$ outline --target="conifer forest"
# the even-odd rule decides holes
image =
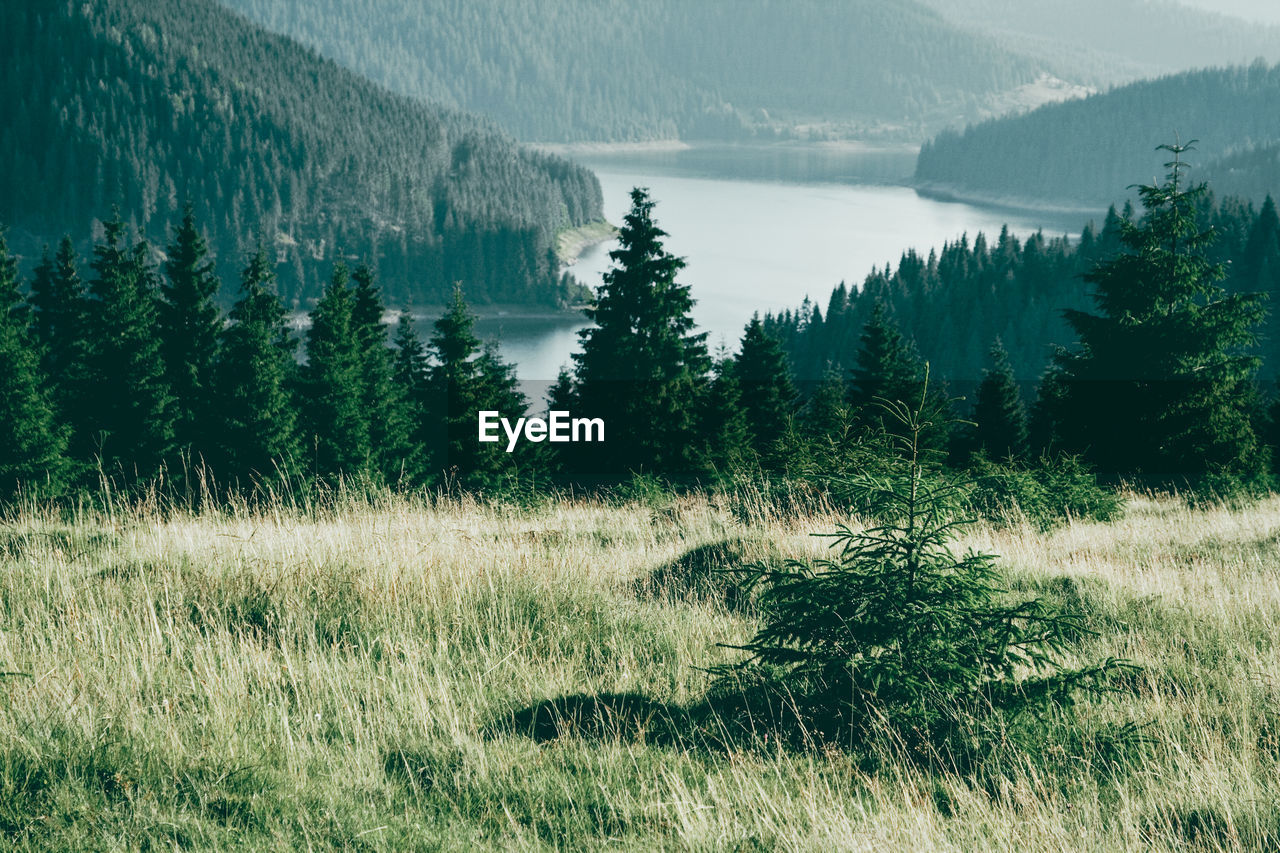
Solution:
[[[1280,14],[1260,0],[1086,0],[1070,13],[1049,0],[723,2],[331,0],[16,0],[5,11],[0,169],[0,850],[567,850],[1280,850],[1280,213]]]

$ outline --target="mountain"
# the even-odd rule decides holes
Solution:
[[[275,249],[284,295],[296,303],[314,294],[339,255],[372,260],[392,301],[441,301],[453,281],[462,280],[472,301],[554,302],[560,285],[551,251],[556,231],[601,218],[601,190],[592,173],[561,159],[522,147],[486,120],[394,94],[209,0],[16,0],[7,4],[0,45],[6,63],[0,93],[6,120],[0,131],[0,220],[10,227],[10,243],[29,254],[66,231],[81,239],[118,204],[125,218],[160,247],[186,199],[191,198],[226,274],[239,270],[245,253],[261,239]]]
[[[647,0],[314,0],[304,4],[262,0],[223,0],[227,4],[272,29],[291,36],[400,93],[451,104],[492,117],[522,139],[547,142],[770,137],[778,133],[799,136],[854,135],[922,139],[932,130],[992,113],[1010,93],[1036,82],[1043,75],[1043,64],[1014,53],[986,37],[961,30],[913,0]]]
[[[1249,66],[1195,71],[1137,83],[1082,99],[1049,105],[1019,116],[988,121],[959,132],[944,132],[920,150],[915,178],[920,186],[964,196],[980,196],[1101,207],[1123,195],[1123,188],[1164,175],[1167,156],[1154,150],[1161,143],[1199,139],[1192,178],[1214,183],[1216,176],[1230,177],[1230,192],[1259,200],[1280,187],[1261,179],[1268,173],[1262,163],[1230,169],[1242,153],[1280,141],[1280,68],[1260,61]],[[1248,182],[1247,174],[1258,176],[1257,182]]]
[[[1101,87],[1130,82],[1141,78],[1211,66],[1246,65],[1258,58],[1280,62],[1280,27],[1265,26],[1204,8],[1197,10],[1170,0],[1074,0],[1070,4],[1057,0],[921,0],[956,26],[996,39],[1013,49],[1041,59],[1056,75]],[[1223,0],[1207,0],[1205,6],[1220,5]]]

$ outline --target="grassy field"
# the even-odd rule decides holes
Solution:
[[[563,696],[637,694],[651,703],[683,707],[699,701],[711,679],[704,669],[735,654],[717,645],[749,638],[754,623],[696,579],[706,566],[819,553],[836,517],[744,521],[705,497],[620,504],[560,501],[527,508],[448,501],[340,501],[326,510],[164,515],[144,509],[84,513],[72,523],[30,510],[0,526],[0,703],[0,849],[186,849],[371,850],[580,847],[832,850],[1268,849],[1280,842],[1280,497],[1237,511],[1135,497],[1120,523],[1071,525],[1054,531],[975,529],[968,544],[1000,553],[1015,587],[1079,605],[1098,635],[1082,640],[1081,659],[1116,654],[1145,666],[1126,694],[1086,699],[1073,724],[1046,722],[1053,736],[1034,754],[997,750],[976,776],[915,769],[896,761],[887,743],[875,768],[842,752],[787,751],[776,747],[714,749],[648,737],[643,720],[544,741],[502,724],[508,714]]]

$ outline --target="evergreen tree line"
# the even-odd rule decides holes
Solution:
[[[557,230],[602,219],[602,195],[594,174],[561,158],[523,147],[484,119],[391,93],[288,39],[268,33],[213,0],[95,0],[71,3],[18,0],[7,5],[0,46],[7,63],[0,94],[7,120],[0,136],[0,220],[9,224],[14,252],[31,257],[66,228],[82,234],[99,229],[93,218],[118,203],[132,229],[163,243],[165,228],[182,214],[183,199],[192,199],[217,257],[234,258],[255,251],[250,235],[261,235],[278,272],[281,297],[294,309],[318,296],[336,259],[365,258],[397,302],[441,303],[455,280],[466,280],[474,300],[550,305],[572,300],[578,291],[561,278],[553,252]]]
[[[84,273],[70,237],[43,255],[24,296],[16,261],[0,237],[0,495],[61,495],[80,488],[156,486],[195,496],[295,486],[298,482],[352,480],[408,485],[458,479],[475,486],[495,481],[512,461],[475,443],[476,412],[482,408],[521,413],[526,405],[510,367],[478,340],[459,286],[429,342],[418,340],[409,314],[401,311],[393,347],[388,346],[384,301],[371,267],[338,262],[309,320],[303,361],[277,288],[273,258],[260,246],[243,268],[234,305],[225,316],[216,303],[221,285],[191,206],[174,232],[161,269],[154,268],[146,241],[134,241],[118,214],[108,221]]]
[[[1188,184],[1182,155],[1191,148],[1172,144],[1167,181],[1139,188],[1143,213],[1111,211],[1100,235],[1087,228],[1078,246],[1036,235],[1021,245],[1005,231],[993,249],[980,234],[972,248],[963,240],[924,262],[910,253],[897,272],[875,272],[860,291],[838,287],[825,317],[812,305],[767,323],[811,371],[820,353],[829,378],[850,377],[845,399],[865,425],[885,428],[870,400],[931,400],[934,409],[948,409],[945,368],[973,364],[972,348],[986,336],[985,365],[964,413],[970,425],[948,432],[944,416],[924,430],[921,440],[961,463],[980,451],[989,458],[1026,461],[1058,450],[1080,455],[1102,473],[1149,483],[1225,492],[1266,487],[1280,405],[1267,412],[1257,377],[1266,352],[1276,368],[1267,303],[1274,288],[1280,220],[1270,197],[1259,212],[1240,202],[1214,205],[1205,184]],[[1043,366],[1037,387],[1028,394],[1006,342],[1016,343],[1023,371]],[[1052,340],[1073,342],[1053,347],[1047,364],[1028,348]],[[915,341],[926,341],[929,361],[939,367],[927,391],[928,366]],[[853,317],[866,316],[851,343]],[[1061,318],[1061,329],[1047,325],[1052,312]],[[1080,287],[1063,288],[1069,277],[1079,276]]]
[[[848,371],[855,363],[863,329],[880,305],[932,366],[935,378],[948,381],[956,394],[969,396],[989,365],[988,352],[996,338],[1003,343],[1015,376],[1028,399],[1054,355],[1054,345],[1073,342],[1075,333],[1064,312],[1088,310],[1092,304],[1092,287],[1085,277],[1096,265],[1123,249],[1123,233],[1139,216],[1128,203],[1122,209],[1110,208],[1101,227],[1088,223],[1077,240],[1034,234],[1021,241],[1005,229],[992,241],[983,234],[949,243],[923,257],[913,249],[903,254],[895,268],[874,269],[859,286],[837,285],[824,306],[807,301],[798,309],[764,317],[766,329],[781,341],[801,382],[819,381],[828,370]],[[1224,267],[1223,287],[1230,293],[1275,293],[1280,290],[1280,218],[1270,196],[1257,208],[1240,198],[1217,199],[1206,190],[1189,199],[1199,231],[1212,230],[1216,238],[1202,249],[1205,258]],[[1259,329],[1260,378],[1267,387],[1280,373],[1280,313],[1272,310]]]
[[[1077,469],[1054,454],[1076,454],[1108,475],[1217,493],[1267,487],[1272,438],[1255,382],[1260,359],[1252,353],[1266,310],[1264,293],[1225,290],[1226,267],[1209,254],[1219,234],[1202,224],[1206,187],[1186,185],[1182,146],[1174,146],[1168,181],[1141,188],[1142,215],[1117,216],[1112,241],[1085,275],[1093,305],[1064,313],[1075,344],[1057,349],[1032,407],[1026,405],[1006,349],[995,340],[966,425],[957,427],[949,391],[896,323],[890,303],[874,301],[849,365],[828,364],[821,380],[798,387],[783,343],[758,316],[747,324],[738,353],[711,353],[693,323],[691,290],[678,279],[685,262],[666,251],[647,191],[637,188],[572,366],[563,370],[547,401],[547,408],[605,422],[604,442],[518,444],[518,452],[477,440],[478,411],[495,410],[514,420],[527,410],[510,365],[478,342],[460,290],[424,346],[402,312],[392,348],[387,346],[382,297],[370,268],[336,265],[306,334],[306,360],[299,365],[266,254],[259,250],[242,273],[239,299],[225,321],[212,303],[219,284],[191,210],[174,233],[163,270],[153,270],[145,243],[130,243],[119,216],[108,223],[84,285],[69,240],[41,263],[24,302],[12,258],[3,255],[4,330],[0,335],[5,457],[0,462],[0,483],[9,495],[21,488],[54,492],[104,476],[123,483],[148,483],[165,476],[183,486],[204,475],[227,487],[263,486],[294,475],[326,482],[346,477],[403,485],[430,483],[485,488],[515,479],[610,485],[639,474],[702,485],[759,473],[762,482],[803,482],[833,489],[843,473],[869,472],[890,463],[900,424],[886,418],[886,401],[933,413],[913,429],[912,446],[962,465],[993,458],[1024,469],[1043,458],[1045,478],[1078,483]],[[1257,217],[1275,219],[1274,204]]]

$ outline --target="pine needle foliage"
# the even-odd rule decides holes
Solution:
[[[1184,153],[1194,150],[1194,143],[1159,146],[1173,155],[1165,183],[1137,188],[1146,214],[1141,223],[1123,221],[1120,234],[1123,250],[1088,273],[1098,312],[1068,311],[1066,317],[1078,336],[1078,349],[1060,352],[1055,360],[1062,392],[1057,420],[1060,437],[1068,450],[1079,451],[1102,472],[1138,476],[1149,485],[1200,488],[1204,483],[1236,480],[1240,489],[1255,488],[1264,476],[1267,460],[1250,420],[1256,403],[1253,381],[1261,360],[1251,353],[1266,312],[1263,293],[1227,293],[1219,283],[1226,277],[1225,267],[1209,258],[1217,233],[1198,224],[1196,206],[1207,190],[1205,184],[1186,185]]]
[[[953,761],[1020,713],[1055,704],[1068,707],[1079,688],[1100,687],[1104,676],[1124,663],[1110,659],[1100,664],[1074,668],[1063,661],[1069,644],[1087,632],[1079,615],[1062,611],[1040,599],[1014,601],[1003,582],[995,554],[955,550],[956,537],[968,522],[963,515],[966,484],[941,477],[922,445],[922,438],[944,414],[931,404],[926,386],[915,405],[881,400],[886,419],[896,421],[898,458],[887,474],[857,483],[875,521],[864,530],[845,524],[829,535],[836,557],[811,563],[791,561],[779,568],[759,566],[746,570],[748,591],[757,598],[763,623],[751,641],[740,648],[750,653],[745,661],[720,669],[721,684],[770,683],[786,698],[807,736],[854,747],[887,730],[915,756]]]

